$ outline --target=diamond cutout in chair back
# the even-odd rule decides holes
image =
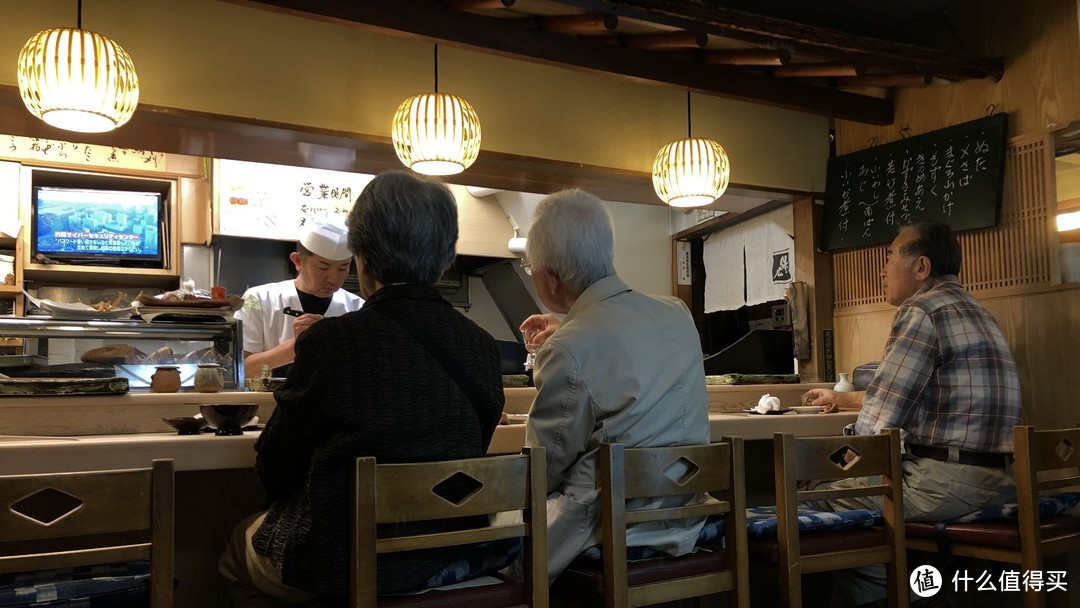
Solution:
[[[679,485],[683,485],[695,477],[700,470],[700,466],[685,457],[681,457],[664,469],[664,475],[672,481]]]
[[[53,488],[45,488],[18,501],[11,506],[11,510],[35,522],[48,526],[79,509],[83,503],[79,498]]]
[[[846,444],[829,455],[829,460],[839,468],[846,471],[861,459],[861,455],[857,450],[847,445]]]
[[[1055,447],[1054,452],[1065,462],[1069,461],[1076,450],[1073,445],[1067,438],[1063,438]]]
[[[443,499],[455,505],[461,505],[483,488],[483,484],[479,481],[465,473],[459,471],[435,485],[432,489],[433,493]]]

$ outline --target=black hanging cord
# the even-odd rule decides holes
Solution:
[[[438,81],[438,45],[437,42],[434,46],[434,59],[435,81],[435,91],[437,94],[439,90]]]
[[[687,94],[687,98],[688,130],[688,139],[692,138],[691,119],[691,93],[688,89]]]
[[[82,29],[82,20],[81,22],[82,14],[82,0],[78,0],[77,5],[78,14],[77,15],[77,29]]]

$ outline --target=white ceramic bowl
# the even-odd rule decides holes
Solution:
[[[789,408],[800,414],[807,414],[820,413],[823,408],[820,406],[794,406]]]

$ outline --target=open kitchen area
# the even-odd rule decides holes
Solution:
[[[0,5],[0,476],[139,468],[164,458],[175,465],[175,606],[229,606],[217,560],[238,523],[268,503],[255,471],[255,446],[278,405],[274,395],[285,375],[246,361],[244,312],[265,306],[242,296],[255,286],[294,279],[297,243],[318,221],[344,222],[358,196],[378,174],[406,169],[394,141],[395,112],[406,98],[433,90],[467,98],[483,126],[479,153],[463,172],[442,176],[458,207],[456,260],[434,285],[443,299],[499,342],[505,406],[486,453],[511,456],[526,446],[526,421],[537,395],[521,322],[552,310],[539,295],[524,243],[541,199],[567,187],[596,194],[614,222],[614,267],[630,290],[680,299],[693,318],[704,363],[710,436],[743,438],[747,506],[775,505],[773,435],[838,436],[860,417],[857,407],[811,408],[807,392],[853,381],[845,390],[865,391],[887,346],[897,309],[883,292],[882,274],[901,214],[890,206],[909,192],[898,165],[910,166],[911,184],[933,145],[978,148],[990,170],[961,175],[943,200],[965,253],[959,281],[1000,327],[1015,360],[1023,423],[1046,429],[1077,426],[1076,377],[1080,355],[1080,20],[1080,7],[1070,0],[1041,0],[1037,11],[1023,3],[932,0],[844,19],[840,7],[815,12],[781,0],[755,9],[745,2],[501,0],[306,2],[287,0],[87,0],[79,3],[79,25],[121,43],[138,69],[138,107],[125,125],[103,133],[80,133],[53,127],[26,110],[14,65],[27,38],[46,28],[75,27],[75,0],[42,0]],[[680,137],[713,139],[726,153],[723,194],[700,207],[680,208],[662,201],[652,170],[659,149]],[[849,205],[851,190],[882,189],[883,205]],[[108,247],[78,242],[103,227],[117,235]],[[1054,562],[1080,586],[1075,552]],[[353,260],[342,290],[361,295],[357,264]],[[1080,593],[1050,596],[1051,605],[1080,605]],[[760,405],[776,396],[781,411]]]

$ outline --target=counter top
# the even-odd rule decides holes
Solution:
[[[256,431],[237,436],[219,437],[209,433],[187,436],[164,432],[66,437],[0,435],[0,474],[26,474],[86,470],[103,470],[144,467],[155,458],[172,458],[177,471],[253,468],[255,459],[254,444],[260,434]],[[748,440],[771,439],[774,432],[789,432],[804,436],[838,434],[845,425],[855,420],[858,412],[842,412],[834,414],[787,414],[775,416],[764,416],[745,414],[710,414],[711,436],[717,438],[727,435],[738,435]],[[488,453],[517,453],[525,442],[525,424],[498,426]]]

